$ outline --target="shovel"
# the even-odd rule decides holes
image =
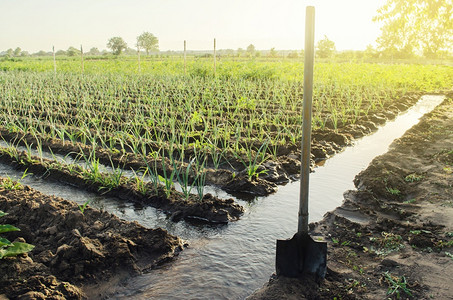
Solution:
[[[305,45],[304,80],[303,107],[303,125],[302,138],[301,171],[300,192],[298,222],[298,231],[290,240],[277,240],[276,255],[276,271],[277,275],[294,278],[303,276],[309,274],[317,276],[319,278],[324,278],[326,273],[327,243],[314,241],[308,233],[308,206],[310,159],[311,129],[313,79],[314,59],[314,7],[308,6],[306,10]]]

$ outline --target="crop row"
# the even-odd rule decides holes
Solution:
[[[266,160],[278,160],[280,155],[288,155],[288,149],[296,149],[301,139],[301,113],[303,88],[299,80],[287,80],[288,76],[283,76],[279,79],[270,79],[263,76],[258,79],[246,80],[238,76],[203,77],[181,76],[120,75],[113,72],[102,74],[87,74],[9,71],[0,73],[0,125],[6,132],[32,135],[35,141],[33,147],[39,150],[43,142],[54,141],[60,145],[71,144],[77,155],[88,157],[90,153],[102,152],[108,154],[103,162],[115,162],[114,168],[118,168],[122,156],[133,157],[140,161],[138,169],[150,171],[150,165],[154,165],[154,178],[161,178],[158,183],[164,186],[166,191],[171,191],[174,181],[183,182],[182,186],[200,189],[199,196],[201,200],[207,169],[228,170],[230,175],[245,173],[247,180],[253,181],[265,176],[269,172],[261,167]],[[318,66],[318,74],[314,92],[313,127],[315,131],[329,128],[335,130],[355,123],[399,103],[400,99],[409,91],[433,92],[451,87],[453,75],[449,68],[365,65],[325,65]],[[272,66],[292,74],[290,68],[298,68],[296,64],[291,66]],[[421,78],[426,78],[424,85],[417,82]],[[231,64],[231,70],[241,66]],[[92,150],[81,150],[83,145]],[[185,198],[192,191],[185,191]]]

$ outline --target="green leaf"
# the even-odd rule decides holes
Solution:
[[[20,231],[20,229],[14,226],[7,224],[5,225],[0,225],[0,233],[10,232],[15,231]]]
[[[8,213],[6,213],[0,210],[0,217],[2,217],[6,215],[8,215]]]
[[[0,237],[0,247],[7,245],[11,245],[11,242],[5,238]]]
[[[26,253],[32,250],[36,246],[26,243],[18,242],[11,244],[13,245],[5,249],[0,249],[0,258],[7,257],[16,256],[20,254]]]

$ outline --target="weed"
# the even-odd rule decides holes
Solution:
[[[29,175],[27,172],[28,169],[26,169],[23,174],[20,180],[14,181],[8,176],[0,183],[0,187],[1,187],[7,190],[18,190],[22,189],[22,184],[19,182],[22,180],[27,176]]]
[[[445,252],[445,255],[449,257],[453,260],[453,254],[452,254],[449,252]]]
[[[378,245],[378,249],[371,248],[371,252],[372,251],[378,255],[387,255],[392,252],[397,251],[398,251],[404,248],[404,244],[402,244],[402,237],[399,235],[391,233],[383,232],[382,232],[380,237],[371,237],[370,240]]]
[[[343,246],[347,246],[352,242],[348,241],[344,241],[340,244]]]
[[[387,192],[394,196],[398,196],[402,193],[401,192],[399,189],[390,187],[386,187]]]
[[[383,275],[385,280],[389,287],[387,293],[387,295],[396,295],[397,299],[400,299],[401,295],[401,291],[402,291],[406,294],[411,297],[413,296],[408,286],[405,276],[398,277],[393,275],[388,271],[386,271]]]
[[[406,200],[402,203],[407,204],[411,204],[417,201],[416,200],[415,198],[411,198],[413,199]]]
[[[435,247],[437,247],[439,249],[448,248],[453,247],[453,240],[447,241],[440,240],[435,243]]]
[[[407,182],[417,182],[424,178],[424,176],[422,175],[420,175],[416,173],[411,173],[413,174],[410,174],[406,176],[405,176],[404,180]]]
[[[10,257],[15,256],[26,253],[32,250],[36,246],[26,243],[20,242],[16,242],[12,243],[7,239],[0,236],[0,259],[6,257]],[[16,231],[20,231],[20,229],[14,226],[7,224],[0,224],[0,233],[3,233]],[[8,214],[0,210],[0,217],[6,216]]]
[[[432,231],[424,230],[411,230],[410,233],[416,235],[423,233],[430,234],[431,232]]]

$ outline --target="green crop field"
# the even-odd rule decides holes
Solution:
[[[163,186],[167,195],[172,194],[176,180],[181,184],[185,199],[189,198],[191,187],[198,187],[198,197],[202,200],[204,184],[216,182],[205,178],[206,171],[228,170],[233,177],[244,172],[248,181],[257,180],[269,171],[262,165],[268,161],[278,161],[292,152],[296,153],[301,140],[303,86],[302,82],[303,64],[298,61],[266,61],[221,59],[218,63],[215,77],[211,59],[190,59],[185,76],[183,59],[153,60],[142,60],[139,75],[137,61],[129,59],[85,60],[83,75],[79,60],[58,60],[56,73],[51,59],[27,59],[0,62],[0,123],[3,139],[11,145],[2,153],[10,153],[17,143],[30,149],[70,155],[85,160],[88,168],[82,172],[85,177],[100,181],[110,190],[121,183],[121,167],[128,166],[136,172],[135,183],[140,187],[144,174],[154,178],[154,187]],[[412,93],[431,93],[449,89],[453,84],[453,68],[446,66],[358,64],[350,63],[318,63],[315,68],[313,119],[314,132],[323,131],[341,132],[369,116],[381,113],[391,106],[398,106],[400,100]],[[97,177],[99,161],[114,168],[114,172]]]

